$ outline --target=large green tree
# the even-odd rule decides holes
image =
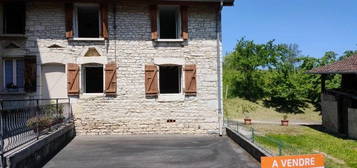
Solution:
[[[264,100],[267,106],[272,106],[283,112],[291,112],[296,113],[301,112],[307,103],[313,103],[318,109],[320,100],[320,76],[306,73],[313,68],[329,64],[338,60],[335,52],[329,51],[320,59],[302,55],[297,44],[275,44],[273,39],[263,44],[257,44],[253,41],[243,38],[238,41],[233,52],[227,54],[224,61],[224,84],[227,96],[232,97],[241,97],[250,100]],[[336,75],[332,75],[328,77],[327,88],[334,88],[339,87],[340,76]],[[348,57],[357,51],[346,51],[342,57]]]

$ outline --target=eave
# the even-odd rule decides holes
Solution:
[[[219,5],[221,2],[222,1],[224,6],[233,6],[234,4],[234,0],[149,0],[150,3],[157,4],[172,4],[189,5],[187,6],[196,5]],[[97,3],[101,2],[105,2],[110,3],[110,2],[114,3],[115,2],[120,2],[124,0],[60,0],[62,1],[54,0],[0,0],[0,4],[2,2],[56,2],[60,3],[77,2],[97,2]],[[138,2],[142,1],[143,2],[147,2],[149,1],[141,0],[137,0]]]

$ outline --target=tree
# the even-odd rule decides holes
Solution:
[[[345,51],[343,55],[338,59],[340,60],[345,59],[346,58],[357,54],[357,50],[348,50],[346,51]]]
[[[248,41],[243,38],[238,41],[234,51],[225,57],[224,68],[225,72],[223,77],[228,81],[229,81],[228,85],[231,86],[234,96],[238,96],[243,97],[249,100],[256,100],[262,98],[264,95],[263,90],[262,75],[260,69],[266,67],[268,63],[272,56],[270,50],[272,46],[273,41],[270,41],[266,44],[256,44],[252,41]],[[229,74],[233,72],[236,73],[235,75]],[[228,79],[230,75],[231,79]]]
[[[297,113],[302,112],[307,103],[312,103],[318,110],[320,107],[320,99],[321,89],[320,76],[306,73],[308,71],[314,68],[332,63],[336,61],[338,56],[335,52],[331,51],[326,52],[324,56],[320,59],[302,55],[297,44],[275,44],[273,39],[263,44],[257,44],[253,41],[243,38],[238,41],[233,52],[227,54],[224,61],[224,84],[226,89],[229,85],[229,97],[241,97],[253,101],[260,100],[264,100],[265,105],[273,107],[282,112],[293,113]],[[338,75],[331,75],[327,77],[326,88],[335,88],[339,87],[341,77]],[[357,53],[357,51],[346,51],[342,57],[347,57]]]

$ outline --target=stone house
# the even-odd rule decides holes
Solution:
[[[233,5],[234,0],[122,0],[77,0],[53,1],[49,0],[13,1],[7,0],[0,4],[0,93],[1,99],[42,99],[69,98],[72,103],[77,133],[83,134],[199,134],[222,133],[223,118],[222,99],[221,7]]]
[[[357,85],[357,55],[355,55],[329,65],[324,66],[313,69],[309,73],[317,74],[321,74],[321,84],[322,92],[321,96],[322,118],[322,124],[328,131],[341,134],[351,138],[357,139]],[[325,89],[325,80],[329,74],[338,74],[342,76],[340,88],[336,89]]]

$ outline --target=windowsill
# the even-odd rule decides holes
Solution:
[[[103,93],[82,93],[80,97],[81,98],[88,98],[99,97],[103,97],[106,95]]]
[[[176,93],[178,94],[159,94],[158,97],[158,101],[161,102],[171,102],[184,101],[185,99],[185,95],[181,93]]]
[[[26,38],[28,37],[24,34],[0,34],[0,38]]]
[[[184,42],[184,39],[158,39],[155,41],[160,42]]]
[[[69,40],[73,41],[105,41],[105,39],[103,38],[73,38]]]
[[[22,91],[16,92],[12,92],[2,91],[4,92],[0,92],[0,95],[24,95],[27,93]]]

